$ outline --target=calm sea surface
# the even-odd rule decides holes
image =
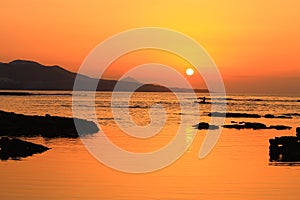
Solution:
[[[45,145],[52,150],[19,160],[0,161],[0,199],[113,199],[117,200],[146,199],[186,200],[193,199],[279,199],[299,199],[300,193],[300,166],[294,165],[277,165],[269,163],[269,139],[277,136],[290,135],[294,136],[296,127],[300,126],[300,116],[292,115],[293,119],[268,119],[264,118],[254,119],[226,119],[226,124],[236,121],[259,122],[269,125],[283,125],[292,126],[291,130],[276,131],[271,129],[265,130],[246,130],[224,129],[216,146],[208,156],[202,159],[198,157],[200,147],[206,134],[205,130],[198,131],[195,139],[190,148],[176,162],[165,168],[154,172],[142,174],[133,174],[121,172],[110,168],[99,162],[85,147],[80,139],[67,139],[63,138],[49,139],[38,137],[22,139]],[[182,111],[175,96],[170,93],[135,93],[129,102],[131,118],[135,123],[141,126],[149,124],[151,120],[148,114],[148,108],[154,104],[159,104],[164,106],[167,116],[165,125],[159,134],[154,137],[140,140],[130,137],[122,132],[115,123],[111,109],[110,98],[111,92],[99,92],[96,96],[96,103],[97,118],[102,129],[113,143],[126,150],[139,153],[153,151],[164,146],[167,142],[171,140],[180,124],[180,116],[194,117],[192,110],[200,106],[199,115],[199,121],[209,122],[208,114],[211,106],[207,104],[189,106],[194,102],[191,94],[184,94],[183,106],[190,105]],[[31,115],[52,115],[72,117],[72,97],[69,92],[55,91],[48,92],[42,91],[28,91],[37,94],[43,93],[48,95],[18,96],[0,96],[0,110]],[[227,111],[275,115],[300,113],[300,97],[287,96],[239,95],[229,95],[227,101]],[[80,96],[82,107],[81,114],[86,117],[85,109],[91,97],[90,92],[82,92]],[[120,109],[127,105],[126,99],[119,98],[113,106],[114,109]],[[101,139],[98,133],[82,139],[87,143],[96,139]],[[224,100],[214,97],[217,102],[224,102]],[[155,118],[160,119],[163,115],[157,114]],[[198,94],[198,98],[203,96],[208,94]],[[122,115],[118,120],[122,121]]]

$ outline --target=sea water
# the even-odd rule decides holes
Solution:
[[[0,161],[0,199],[114,199],[118,200],[145,199],[174,199],[178,200],[205,199],[299,199],[300,191],[300,166],[292,164],[269,163],[269,139],[277,136],[290,135],[294,136],[296,127],[300,126],[300,116],[295,114],[300,113],[300,97],[292,96],[252,95],[237,95],[231,94],[226,97],[227,111],[231,112],[250,113],[262,115],[269,114],[279,115],[292,114],[292,119],[242,118],[225,120],[225,124],[229,124],[233,121],[259,122],[268,125],[286,125],[293,128],[289,130],[250,130],[222,129],[220,137],[215,147],[206,157],[199,159],[199,150],[207,133],[206,129],[197,131],[194,141],[185,153],[178,160],[162,169],[153,172],[137,174],[127,173],[112,169],[99,161],[82,145],[101,138],[98,133],[81,139],[71,139],[63,138],[47,139],[40,137],[25,138],[21,139],[45,145],[52,150],[19,160]],[[209,122],[210,104],[198,104],[191,94],[184,94],[183,106],[188,105],[186,109],[181,109],[175,95],[171,93],[135,93],[128,104],[125,99],[120,98],[111,106],[111,92],[97,92],[95,102],[98,124],[101,129],[114,144],[128,151],[142,153],[154,151],[162,147],[174,137],[182,115],[186,115],[188,119],[194,119],[192,109],[199,109],[199,121]],[[73,117],[71,92],[65,91],[27,91],[37,95],[23,96],[0,96],[0,110],[30,115],[45,115]],[[159,104],[164,107],[167,118],[162,132],[152,138],[142,139],[133,138],[122,132],[116,123],[116,119],[112,113],[112,107],[118,110],[128,106],[132,121],[141,126],[147,126],[151,121],[148,109],[155,104]],[[89,91],[81,93],[82,106],[81,115],[87,118],[84,106],[89,106],[91,96]],[[197,94],[197,97],[207,96],[206,102],[211,101],[208,94]],[[224,102],[224,98],[212,97],[215,102]],[[153,115],[160,120],[161,115]]]

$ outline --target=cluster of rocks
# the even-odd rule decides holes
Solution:
[[[219,126],[213,125],[211,125],[205,122],[202,122],[198,123],[199,124],[193,126],[193,127],[198,129],[201,130],[212,130],[219,129]]]
[[[41,136],[46,138],[61,137],[71,138],[75,138],[79,137],[78,132],[82,134],[90,134],[98,132],[99,130],[96,124],[93,122],[81,119],[52,116],[47,114],[44,116],[30,116],[21,114],[17,114],[10,112],[0,111],[0,137],[0,147],[0,160],[14,159],[18,159],[24,157],[30,156],[36,153],[41,153],[48,150],[50,148],[40,145],[14,138],[12,139],[8,137],[24,137]],[[76,122],[78,126],[74,126]]]
[[[266,126],[265,124],[256,122],[239,122],[241,123],[236,123],[227,125],[223,125],[224,128],[228,128],[241,129],[252,129],[254,130],[267,129],[286,130],[288,130],[292,128],[293,127],[282,125],[276,125]]]
[[[282,125],[275,125],[267,126],[264,124],[256,122],[240,122],[238,123],[233,121],[234,124],[224,125],[222,127],[226,128],[239,129],[237,130],[244,129],[251,129],[255,130],[268,129],[285,130],[288,130],[292,128],[293,127]],[[212,130],[219,129],[219,126],[213,125],[211,125],[205,122],[201,122],[196,125],[192,126],[200,130]]]
[[[94,122],[81,119],[74,118],[60,117],[47,115],[43,116],[31,116],[20,114],[16,114],[12,112],[8,112],[0,111],[0,136],[11,136],[15,137],[24,136],[41,136],[47,138],[59,137],[63,137],[74,138],[79,137],[78,132],[85,134],[90,134],[98,132],[99,130],[97,126]],[[79,126],[75,127],[75,122]]]
[[[272,162],[300,162],[300,128],[299,126],[296,130],[296,137],[294,136],[289,136],[275,137],[274,139],[270,139],[269,142],[270,143],[269,150],[269,155],[270,159],[268,159]]]
[[[218,117],[235,118],[262,118],[260,117],[269,118],[283,118],[290,119],[293,117],[286,115],[282,115],[276,116],[271,114],[267,114],[263,116],[257,114],[241,113],[232,113],[228,112],[226,113],[216,112],[212,112],[208,114],[208,116],[213,117]]]

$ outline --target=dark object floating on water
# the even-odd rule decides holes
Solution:
[[[261,116],[257,114],[240,113],[225,113],[215,112],[211,112],[213,113],[209,113],[208,116],[215,117],[220,117],[235,118],[261,118]]]
[[[290,116],[285,115],[275,116],[271,114],[267,114],[263,116],[265,117],[263,118],[277,118],[288,119],[292,119],[292,117]]]
[[[270,139],[269,141],[270,145],[269,148],[269,152],[270,162],[296,162],[300,161],[300,128],[299,126],[296,130],[297,133],[296,136],[289,136],[275,137],[275,139]]]
[[[148,108],[148,106],[142,106],[138,105],[134,105],[132,106],[127,107],[130,108]]]
[[[219,127],[215,125],[209,125],[208,123],[204,122],[200,122],[200,123],[194,126],[196,128],[200,130],[204,130],[202,129],[209,130],[214,130],[219,129]]]
[[[199,101],[194,101],[194,103],[203,104],[211,104],[211,102],[207,102]]]
[[[31,116],[9,112],[0,111],[0,136],[41,136],[47,138],[60,137],[75,138],[79,136],[76,128],[74,123],[75,121],[78,126],[80,133],[86,134],[90,134],[95,133],[99,130],[97,126],[94,122],[76,118],[71,118],[52,116],[48,114],[44,116]]]
[[[239,122],[239,124],[237,124],[223,125],[224,128],[232,128],[240,130],[241,129],[251,129],[256,130],[265,129],[269,129],[284,130],[291,129],[291,127],[283,125],[273,125],[268,127],[264,124],[255,122]]]
[[[14,159],[14,160],[30,156],[37,153],[41,153],[51,149],[42,145],[36,144],[18,139],[11,139],[7,137],[1,137],[0,140],[0,159],[3,160]]]

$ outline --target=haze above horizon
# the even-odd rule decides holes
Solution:
[[[131,1],[93,1],[86,2],[82,0],[72,1],[46,0],[41,2],[33,0],[21,1],[14,0],[2,2],[0,9],[1,14],[0,23],[2,30],[2,36],[0,40],[1,61],[8,62],[18,59],[33,60],[45,65],[58,65],[73,72],[78,70],[82,62],[92,49],[110,36],[129,29],[144,27],[160,27],[172,29],[192,37],[207,50],[221,72],[227,92],[300,94],[300,59],[299,55],[300,41],[300,15],[299,11],[300,2],[296,1],[283,2],[278,0],[263,2],[256,0],[250,2],[233,0],[229,1],[210,1],[206,2],[194,1],[183,2],[177,1],[153,1],[149,2]],[[142,63],[155,62],[172,66],[184,74],[186,69],[190,67],[184,60],[173,55],[151,50],[145,50],[127,54],[115,61],[105,75],[109,79],[117,79],[127,70]],[[206,88],[200,74],[195,74],[187,78],[195,88]]]

